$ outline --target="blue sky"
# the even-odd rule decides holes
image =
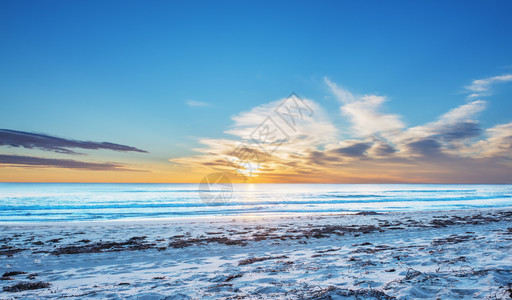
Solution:
[[[351,135],[349,122],[340,116],[339,104],[325,78],[357,94],[373,94],[387,97],[382,111],[400,115],[407,127],[425,124],[454,108],[469,102],[466,87],[474,80],[512,73],[512,17],[512,3],[508,1],[321,1],[52,1],[1,1],[0,6],[0,91],[1,111],[0,128],[45,134],[86,141],[106,141],[140,148],[150,152],[133,156],[100,150],[91,156],[94,160],[123,161],[133,163],[166,165],[170,159],[193,155],[192,149],[200,147],[200,138],[227,138],[226,130],[233,126],[232,117],[266,103],[285,97],[293,91],[320,104],[331,120],[347,137]],[[478,119],[483,129],[510,122],[512,85],[498,84],[486,99],[487,106]],[[23,149],[2,147],[3,154],[18,154]],[[49,155],[44,150],[36,155]]]

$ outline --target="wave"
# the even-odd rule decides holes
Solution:
[[[239,201],[232,201],[225,203],[218,203],[218,206],[222,206],[226,207],[233,206],[239,206],[278,205],[308,205],[331,204],[375,203],[413,202],[441,202],[460,201],[497,200],[512,198],[512,195],[503,195],[499,197],[493,196],[483,196],[469,197],[465,196],[446,198],[394,198],[372,199],[362,200],[361,197],[350,197],[355,199],[351,201],[349,197],[344,200],[337,199],[329,200],[324,199],[311,201],[312,200],[304,201],[291,200],[285,201],[262,201],[258,202],[248,201],[243,202]],[[86,209],[90,210],[97,209],[124,209],[147,208],[190,208],[205,207],[205,203],[198,202],[196,203],[124,203],[120,204],[88,205],[87,204],[77,205],[0,205],[0,211],[15,211],[20,210],[24,211],[43,210],[79,210]]]
[[[230,216],[248,214],[267,214],[280,213],[284,214],[305,213],[309,214],[367,210],[380,211],[396,211],[458,209],[481,207],[497,207],[512,206],[512,185],[339,185],[317,185],[313,184],[301,185],[275,184],[265,184],[254,190],[243,184],[234,184],[233,196],[227,204],[207,205],[201,201],[195,184],[159,184],[155,185],[121,184],[0,184],[0,221],[11,222],[23,222],[105,220],[194,216]]]

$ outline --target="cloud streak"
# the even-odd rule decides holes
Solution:
[[[110,162],[104,163],[87,162],[67,159],[57,159],[28,156],[14,155],[4,155],[0,154],[0,164],[5,166],[26,167],[49,167],[71,169],[79,170],[98,171],[145,171],[141,170],[129,169],[124,164]]]
[[[467,98],[473,98],[490,95],[490,90],[493,85],[500,83],[512,82],[512,73],[503,75],[474,80],[471,84],[465,87],[470,94]]]
[[[80,153],[70,149],[104,150],[110,150],[122,152],[135,152],[146,153],[148,152],[134,147],[118,144],[106,142],[100,142],[84,141],[68,139],[52,136],[45,134],[36,133],[12,130],[4,129],[0,129],[0,146],[21,147],[29,149],[37,149],[59,153],[66,154],[80,154]]]
[[[194,107],[211,107],[212,105],[208,103],[199,101],[191,100],[187,101],[186,100],[186,104],[189,106]]]
[[[354,131],[361,136],[369,136],[377,134],[390,134],[405,127],[397,114],[385,114],[380,111],[383,103],[387,100],[385,97],[370,95],[356,96],[347,90],[330,81],[328,78],[324,78],[325,83],[329,86],[332,92],[342,104],[340,108],[342,115],[347,116],[352,124]]]
[[[486,101],[477,100],[460,106],[449,111],[438,118],[438,120],[421,125],[409,128],[401,133],[391,138],[392,142],[396,144],[398,148],[401,148],[401,153],[413,155],[418,154],[426,156],[438,156],[442,153],[452,153],[458,155],[456,152],[469,139],[478,137],[481,134],[482,130],[476,117],[479,113],[485,109]]]

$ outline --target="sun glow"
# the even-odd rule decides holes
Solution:
[[[260,172],[261,174],[261,165],[258,163],[253,162],[249,161],[241,161],[240,159],[236,158],[232,158],[231,161],[235,164],[236,172],[242,176],[251,178],[253,177],[257,177]]]

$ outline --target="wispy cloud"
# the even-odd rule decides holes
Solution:
[[[341,101],[342,105],[340,109],[343,115],[348,117],[351,122],[356,133],[362,136],[370,136],[376,134],[389,134],[402,129],[404,126],[398,115],[382,113],[380,110],[382,105],[386,100],[386,98],[381,96],[371,95],[356,96],[347,90],[330,81],[326,76],[324,79],[326,84],[330,87],[332,93]]]
[[[305,114],[301,120],[296,122],[293,128],[282,119],[276,115],[275,110],[282,101],[290,98],[285,98],[258,106],[246,112],[242,112],[232,117],[234,124],[225,133],[229,134],[235,138],[229,139],[213,139],[203,138],[198,141],[206,147],[195,150],[201,154],[195,156],[172,159],[173,162],[194,166],[195,169],[207,166],[232,173],[256,166],[261,169],[270,170],[292,171],[296,168],[296,164],[309,155],[309,149],[336,143],[338,131],[328,118],[322,107],[312,100],[301,99],[315,114]],[[257,145],[253,145],[252,135],[258,127],[269,116],[273,116],[272,120],[277,126],[279,132],[283,132],[287,137],[274,152],[271,156]],[[248,162],[243,160],[239,150],[244,147],[249,147],[254,160]],[[254,170],[256,174],[259,170]]]
[[[212,105],[208,103],[199,101],[191,100],[187,101],[186,100],[186,104],[189,106],[194,107],[211,107]]]
[[[257,181],[266,182],[485,182],[508,182],[512,176],[512,123],[498,125],[487,129],[481,127],[478,116],[486,107],[487,101],[477,100],[462,104],[441,115],[435,120],[418,126],[408,127],[402,122],[400,115],[383,112],[382,106],[387,99],[376,95],[356,95],[325,77],[325,83],[340,102],[340,118],[346,118],[352,128],[352,137],[340,138],[338,130],[319,104],[312,100],[304,100],[316,113],[298,124],[295,130],[272,155],[256,153],[263,158],[256,174]],[[200,154],[195,156],[179,158],[171,161],[191,166],[205,172],[212,169],[233,174],[232,152],[240,143],[249,141],[251,133],[273,110],[280,100],[262,105],[233,116],[233,125],[225,132],[235,137],[231,139],[200,139],[205,148],[196,149]],[[476,92],[488,91],[493,82],[508,81],[508,77],[493,77],[487,82],[477,82],[481,87],[474,87]],[[278,126],[288,126],[277,119]]]
[[[477,100],[460,106],[451,110],[439,117],[437,121],[430,122],[423,125],[412,127],[393,137],[391,139],[401,150],[403,154],[409,154],[434,155],[438,156],[441,152],[457,152],[465,140],[479,136],[482,131],[476,118],[477,114],[485,109],[486,101]]]
[[[502,124],[486,129],[484,133],[485,138],[474,143],[460,147],[459,152],[463,155],[473,157],[486,158],[493,157],[506,158],[508,162],[512,162],[512,122],[508,123]]]
[[[137,152],[146,153],[148,152],[134,147],[107,142],[100,142],[84,141],[68,139],[52,136],[45,134],[20,131],[4,129],[0,129],[0,146],[21,147],[31,149],[37,149],[66,154],[79,154],[79,153],[69,149],[76,149],[99,150],[104,149],[123,152]]]
[[[503,75],[491,77],[475,80],[469,85],[465,87],[470,94],[467,98],[473,98],[490,95],[490,90],[493,85],[499,83],[512,82],[512,73]]]
[[[95,171],[145,171],[143,170],[138,170],[127,168],[127,166],[123,164],[110,162],[106,163],[87,162],[67,159],[57,159],[28,156],[14,155],[4,155],[0,154],[0,165],[6,166],[27,167],[49,167],[84,170]]]

